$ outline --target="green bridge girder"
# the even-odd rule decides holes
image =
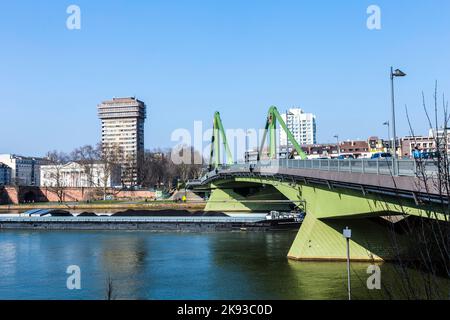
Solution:
[[[235,177],[229,180],[215,181],[211,186],[212,191],[210,199],[206,207],[205,211],[255,211],[284,210],[269,203],[261,203],[257,205],[252,202],[247,202],[250,198],[243,197],[234,191],[239,185],[270,186],[270,192],[263,191],[256,197],[260,199],[274,199],[274,189],[286,199],[298,204],[302,204],[307,215],[288,253],[288,257],[295,260],[325,260],[342,261],[346,259],[346,245],[341,231],[348,226],[354,231],[350,243],[351,259],[355,261],[383,261],[396,259],[399,253],[407,258],[414,255],[405,237],[399,235],[397,239],[401,252],[392,247],[390,229],[372,218],[400,215],[440,219],[446,217],[442,214],[437,216],[434,209],[416,205],[413,200],[370,194],[365,194],[361,191],[339,188],[330,188],[318,185],[278,181],[270,178],[248,177]]]
[[[448,221],[448,216],[435,208],[417,205],[414,200],[376,194],[345,188],[328,187],[320,185],[307,183],[279,181],[274,178],[236,177],[210,183],[211,194],[205,209],[207,211],[240,211],[245,212],[279,210],[290,210],[286,201],[274,202],[264,200],[289,200],[306,211],[306,217],[288,253],[288,258],[296,260],[318,260],[337,261],[346,260],[347,256],[345,240],[342,235],[342,230],[346,227],[353,229],[350,244],[351,259],[358,261],[382,261],[398,259],[399,254],[410,259],[415,254],[405,236],[398,235],[396,240],[397,248],[392,247],[392,235],[386,225],[380,224],[381,217],[398,216],[405,217],[414,216]],[[258,161],[263,155],[275,160],[277,156],[276,133],[277,123],[286,133],[288,138],[302,160],[308,158],[287,127],[276,107],[272,105],[268,112],[264,132],[258,152]],[[226,157],[226,165],[233,165],[233,160],[219,112],[215,112],[213,123],[213,133],[211,143],[210,168],[218,169],[221,164],[221,140]],[[261,188],[258,192],[247,195],[237,192],[239,188],[250,186]],[[264,155],[264,146],[268,141],[268,153]]]

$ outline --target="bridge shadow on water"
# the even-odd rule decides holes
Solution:
[[[216,276],[223,279],[219,282],[236,281],[236,277],[242,277],[242,284],[233,292],[224,293],[224,297],[232,299],[240,298],[253,299],[347,299],[347,274],[346,263],[340,262],[304,262],[288,260],[286,256],[293,239],[295,238],[296,232],[273,232],[275,233],[235,235],[231,241],[218,241],[213,243],[214,247],[213,251],[217,253],[214,257],[216,265],[224,270]],[[354,295],[358,295],[366,299],[371,297],[380,298],[380,294],[376,292],[371,292],[366,288],[366,284],[361,279],[365,277],[368,263],[352,263],[352,276],[356,279],[353,285]]]

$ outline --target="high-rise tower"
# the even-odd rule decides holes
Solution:
[[[298,108],[291,108],[285,113],[280,115],[285,122],[287,127],[290,131],[296,140],[300,145],[311,145],[317,143],[316,134],[316,116],[311,113],[305,113],[302,109]],[[280,132],[280,146],[290,146],[287,136],[284,132]]]
[[[140,175],[139,158],[143,155],[144,149],[144,124],[146,116],[146,106],[144,102],[134,98],[114,98],[111,100],[105,101],[98,105],[98,115],[102,122],[102,147],[109,150],[116,149],[120,150],[121,155],[122,173],[122,183],[127,186],[137,186],[140,182]]]

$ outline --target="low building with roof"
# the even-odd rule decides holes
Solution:
[[[78,188],[89,188],[93,187],[106,188],[118,187],[122,185],[121,178],[121,166],[119,165],[106,164],[99,162],[94,162],[86,164],[75,162],[71,162],[61,165],[56,165],[54,164],[41,166],[41,175],[40,179],[42,187],[55,187]]]

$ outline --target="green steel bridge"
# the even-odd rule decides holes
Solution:
[[[339,261],[347,259],[346,247],[342,232],[348,226],[352,231],[352,238],[350,242],[351,259],[357,261],[386,261],[396,259],[400,256],[406,258],[414,258],[414,250],[408,242],[408,235],[395,232],[395,246],[393,246],[393,227],[414,219],[433,219],[431,221],[448,221],[449,204],[448,193],[443,192],[438,180],[439,169],[433,161],[395,160],[382,159],[378,160],[360,159],[334,160],[308,160],[301,148],[287,129],[276,108],[271,106],[264,131],[268,134],[268,154],[263,153],[266,137],[265,133],[259,152],[259,160],[252,163],[233,164],[219,113],[215,114],[211,153],[210,170],[201,179],[190,181],[188,187],[198,191],[208,191],[210,194],[205,211],[237,211],[248,212],[277,210],[282,211],[297,207],[306,213],[305,219],[288,253],[289,258],[299,260],[318,260]],[[276,144],[274,131],[278,121],[301,159],[276,159]],[[220,163],[221,143],[227,155],[227,161]]]

